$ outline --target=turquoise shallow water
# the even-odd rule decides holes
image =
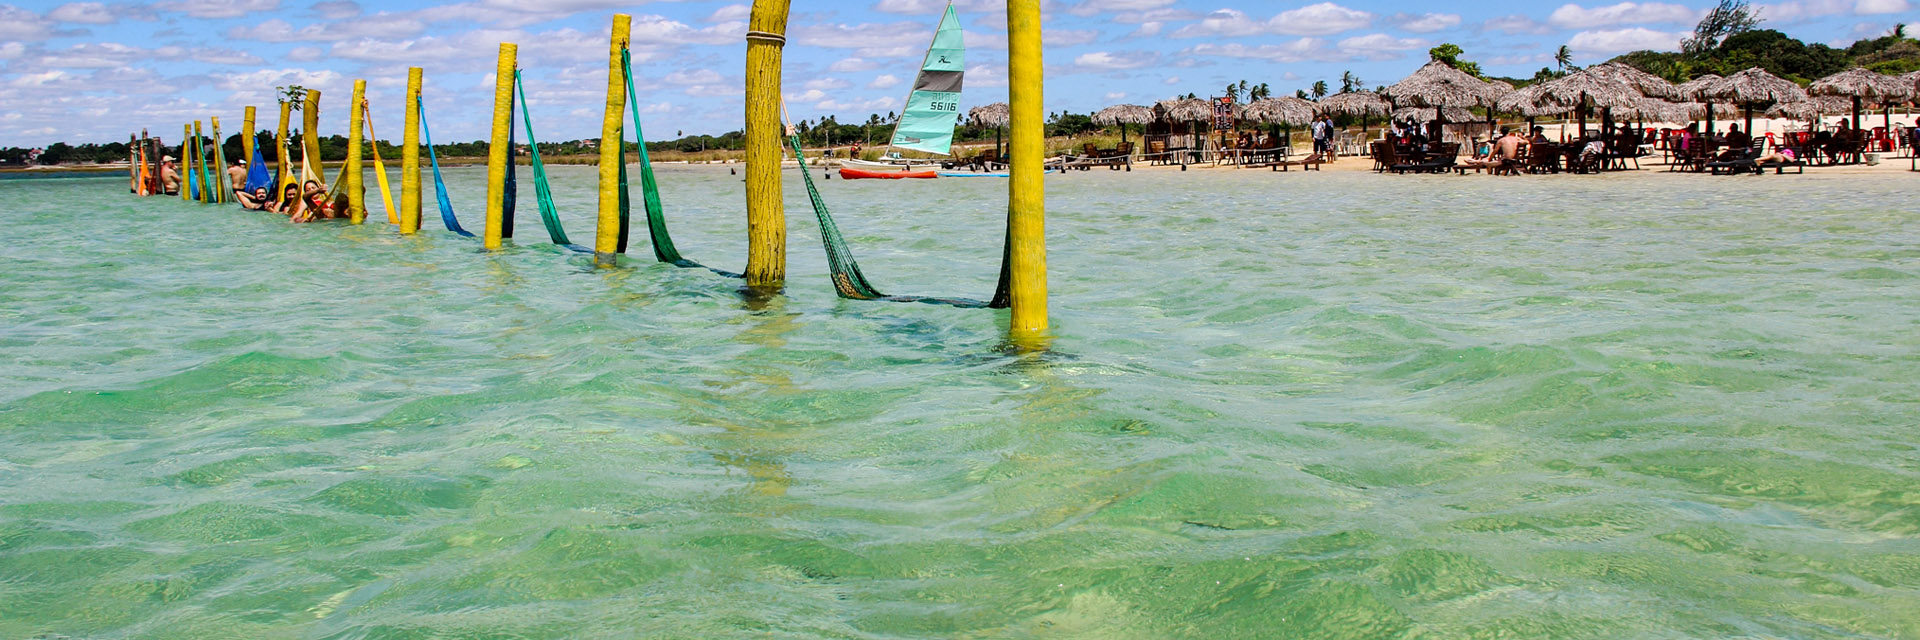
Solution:
[[[1095,172],[1049,178],[1055,354],[1034,359],[1004,353],[999,312],[833,299],[811,219],[790,176],[792,279],[787,297],[748,302],[730,279],[638,261],[611,271],[545,245],[534,213],[522,212],[519,244],[493,255],[441,230],[401,239],[383,224],[292,226],[268,215],[127,196],[114,180],[5,181],[0,194],[0,637],[181,638],[641,637],[1480,638],[1917,638],[1920,634],[1920,246],[1910,176],[1490,178]],[[1005,185],[987,179],[877,184],[822,183],[869,276],[888,293],[987,296],[996,273]],[[744,260],[741,183],[719,171],[669,168],[661,176],[677,242],[688,257],[733,270]],[[589,237],[590,172],[556,166],[558,202],[577,240]],[[449,176],[469,227],[478,228],[479,170]]]

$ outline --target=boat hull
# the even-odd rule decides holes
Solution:
[[[938,171],[911,171],[889,170],[877,171],[844,167],[840,169],[841,178],[849,180],[862,179],[931,179],[940,177]]]
[[[930,161],[897,163],[887,162],[877,162],[853,159],[841,160],[841,166],[870,171],[884,171],[925,170],[939,167],[939,163]]]

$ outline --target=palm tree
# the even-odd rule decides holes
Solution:
[[[1558,67],[1561,73],[1565,74],[1572,65],[1572,57],[1570,49],[1567,45],[1561,45],[1554,55],[1554,60]]]
[[[1312,91],[1313,99],[1318,100],[1324,98],[1328,93],[1328,84],[1323,81],[1316,81],[1312,86]]]
[[[1342,73],[1341,82],[1341,92],[1349,92],[1360,88],[1363,84],[1360,78],[1350,71],[1346,71]]]
[[[1225,96],[1231,100],[1237,99],[1238,93],[1238,86],[1233,83],[1229,83],[1225,89]]]
[[[1262,83],[1251,88],[1248,95],[1250,100],[1257,100],[1271,98],[1271,91],[1267,83]]]

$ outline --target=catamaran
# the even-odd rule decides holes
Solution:
[[[944,156],[950,154],[954,130],[958,123],[965,62],[963,31],[950,1],[935,34],[882,159],[876,162],[850,158],[842,163],[842,177],[850,179],[884,177],[937,177],[933,169],[939,168],[940,160],[902,158],[895,149],[908,149]],[[910,175],[871,175],[880,172],[896,173],[905,172]]]

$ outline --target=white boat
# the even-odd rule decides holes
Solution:
[[[847,159],[839,162],[843,167],[875,171],[898,170],[902,171],[923,170],[941,167],[942,161],[930,159],[896,158],[884,158],[879,161],[871,161],[856,159]]]

